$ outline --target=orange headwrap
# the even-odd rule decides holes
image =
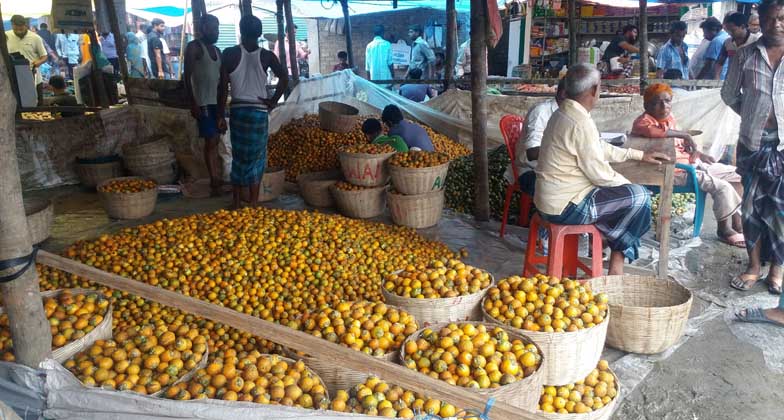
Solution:
[[[645,104],[661,93],[666,92],[673,96],[673,92],[671,88],[668,84],[661,83],[657,83],[648,87],[645,91],[643,96]]]

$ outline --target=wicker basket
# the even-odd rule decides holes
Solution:
[[[529,411],[536,411],[544,383],[544,378],[542,366],[541,364],[533,374],[523,379],[507,385],[496,388],[482,389],[474,391],[489,398],[494,398],[498,401]],[[542,356],[542,364],[546,361],[549,355],[541,350],[538,345],[526,336],[518,333],[509,328],[504,328],[511,340],[520,339],[525,343],[534,343]],[[407,342],[417,340],[425,329],[424,327],[408,337],[401,348],[404,349]],[[488,329],[497,327],[493,324],[480,322],[473,322],[470,324],[479,325],[485,325]],[[429,326],[435,332],[449,324],[448,323]],[[405,354],[401,350],[400,355],[401,364],[405,365]]]
[[[395,152],[381,154],[353,153],[342,151],[338,154],[343,175],[347,182],[357,186],[374,187],[385,185],[389,179],[389,169],[386,162]]]
[[[167,162],[143,166],[138,166],[133,168],[129,167],[129,171],[133,175],[151,179],[160,185],[173,184],[177,178],[177,169],[175,159]]]
[[[418,195],[404,195],[387,191],[387,200],[390,210],[393,222],[398,225],[406,226],[418,229],[430,227],[436,225],[441,218],[444,204],[444,190],[441,190]]]
[[[386,290],[382,284],[381,291],[386,303],[402,309],[414,316],[421,326],[427,326],[435,324],[464,321],[482,321],[482,312],[481,303],[486,293],[495,283],[494,279],[491,274],[491,284],[486,288],[472,294],[449,298],[442,298],[420,299],[399,296]]]
[[[314,172],[302,174],[297,177],[297,182],[302,196],[307,204],[316,207],[333,207],[335,203],[329,189],[329,187],[337,182],[340,176],[337,171],[325,171],[323,172]]]
[[[363,219],[375,217],[383,213],[385,205],[385,187],[383,186],[372,188],[368,188],[356,191],[348,191],[337,189],[334,184],[329,187],[341,214],[353,218]]]
[[[285,180],[285,169],[281,168],[269,168],[264,174],[260,185],[259,198],[260,202],[270,201],[279,197],[283,191]]]
[[[149,215],[154,211],[157,200],[158,191],[156,188],[134,193],[118,193],[98,192],[107,214],[112,218],[119,219],[138,219]],[[99,189],[104,185],[112,181],[118,180],[135,179],[142,179],[139,177],[123,177],[112,179],[105,181],[98,186]]]
[[[611,317],[609,313],[603,322],[596,326],[573,332],[553,333],[528,331],[511,327],[495,319],[484,311],[484,301],[482,301],[482,309],[484,320],[504,327],[519,334],[523,334],[535,342],[548,357],[542,367],[545,384],[551,385],[563,385],[570,384],[583,379],[593,370],[600,360],[604,347],[607,330]]]
[[[110,339],[112,336],[112,305],[110,301],[103,319],[94,329],[80,338],[68,343],[61,347],[52,349],[52,358],[62,363],[71,358],[78,353],[90,347],[96,341],[102,339]],[[55,298],[61,294],[64,289],[41,292],[40,294],[43,299],[50,298]],[[68,289],[72,295],[79,295],[91,293],[101,293],[95,290],[75,288],[73,289]],[[3,307],[0,307],[0,314],[4,313]]]
[[[168,162],[175,159],[175,155],[168,140],[164,137],[148,142],[139,144],[127,144],[122,147],[123,160],[125,164],[129,169],[133,167],[146,166]]]
[[[328,392],[334,396],[339,390],[349,390],[354,386],[365,381],[373,373],[367,372],[360,372],[348,369],[327,361],[308,355],[302,356],[290,350],[286,350],[286,354],[293,359],[298,360],[303,360],[307,366],[319,376]],[[396,363],[399,359],[399,352],[395,351],[376,358],[391,363]]]
[[[33,244],[38,244],[49,238],[54,218],[53,206],[51,200],[32,200],[24,202],[25,211],[27,218],[28,229],[30,233],[31,240]]]
[[[611,371],[612,374],[615,379],[616,391],[617,392],[616,397],[612,399],[610,403],[598,410],[587,413],[579,414],[569,414],[547,413],[541,411],[537,411],[536,414],[544,418],[552,420],[607,420],[612,416],[621,394],[621,386],[617,376]]]
[[[433,191],[438,191],[444,189],[447,174],[449,169],[449,162],[438,166],[423,168],[406,168],[393,165],[389,165],[389,171],[392,179],[392,183],[396,190],[403,194],[410,195],[424,194]]]
[[[628,352],[646,354],[653,354],[663,352],[679,341],[683,335],[692,305],[692,293],[673,279],[661,280],[651,277],[626,275],[622,276],[606,276],[589,280],[592,290],[608,294],[611,317],[607,334],[607,345]]]
[[[94,188],[102,182],[108,179],[119,177],[123,175],[123,168],[122,163],[118,158],[117,160],[100,163],[89,163],[77,161],[75,167],[75,171],[80,181],[80,183],[89,188]]]
[[[323,130],[338,133],[347,133],[354,129],[359,117],[359,110],[352,106],[338,102],[326,101],[319,103],[319,114],[320,128]]]

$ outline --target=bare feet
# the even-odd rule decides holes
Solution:
[[[622,251],[611,251],[609,264],[608,275],[624,275],[624,269],[625,257]]]

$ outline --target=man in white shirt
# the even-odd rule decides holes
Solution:
[[[36,34],[29,30],[27,21],[23,16],[15,15],[11,17],[12,30],[5,32],[7,44],[9,54],[16,53],[21,54],[29,63],[34,76],[39,105],[43,103],[43,80],[39,67],[48,60],[48,55],[42,38]]]
[[[366,47],[365,69],[370,80],[393,80],[393,74],[392,47],[390,42],[384,39],[384,28],[381,24],[374,27],[374,38]]]

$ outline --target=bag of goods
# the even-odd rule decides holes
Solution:
[[[394,188],[405,195],[415,195],[442,190],[445,185],[446,178],[449,168],[450,156],[444,153],[421,151],[411,151],[403,153],[397,153],[389,159],[389,168]]]
[[[454,405],[424,396],[419,393],[410,391],[396,385],[392,385],[374,376],[369,376],[364,381],[349,389],[336,391],[329,408],[333,411],[396,418],[413,419],[416,413],[422,413],[432,416],[438,416],[442,418],[450,418],[462,414]]]
[[[620,384],[616,376],[610,369],[607,360],[600,360],[597,366],[583,379],[574,383],[559,386],[547,385],[543,387],[538,407],[539,415],[552,420],[566,419],[583,420],[604,420],[610,418],[614,410],[620,390]]]

